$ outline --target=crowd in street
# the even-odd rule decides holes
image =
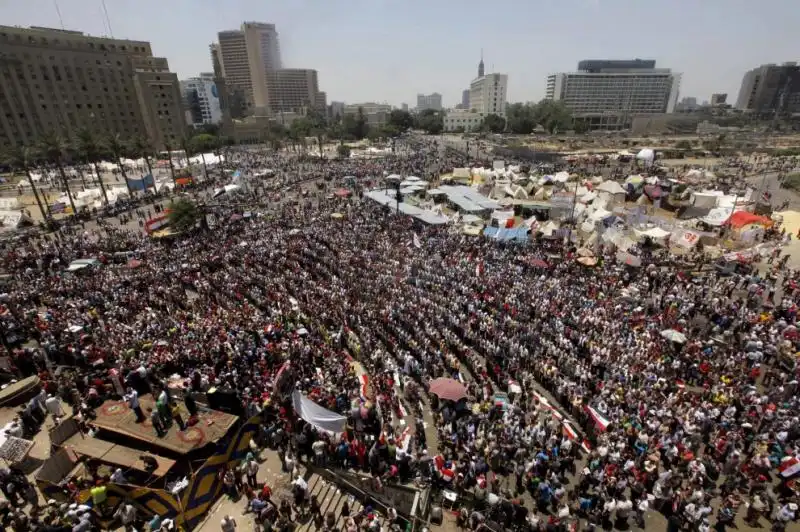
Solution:
[[[287,530],[298,515],[309,515],[321,529],[387,529],[398,520],[372,509],[353,515],[323,515],[296,472],[302,462],[368,471],[377,484],[415,481],[459,494],[461,526],[477,530],[495,523],[533,530],[563,530],[577,521],[595,527],[642,525],[648,511],[662,512],[671,530],[725,530],[737,518],[781,529],[798,517],[794,480],[780,472],[798,453],[797,344],[798,272],[774,265],[776,275],[722,276],[711,270],[695,277],[666,264],[661,253],[642,246],[640,269],[618,264],[613,249],[597,247],[598,266],[587,267],[577,261],[576,247],[534,237],[524,247],[419,224],[362,199],[278,205],[273,211],[247,217],[222,208],[215,229],[162,242],[113,228],[64,234],[59,240],[34,239],[3,251],[3,269],[14,277],[2,303],[39,347],[17,348],[11,360],[22,375],[39,374],[46,391],[83,413],[90,428],[92,407],[106,399],[126,400],[135,411],[138,397],[149,392],[160,399],[153,426],[184,425],[175,401],[163,392],[170,377],[179,374],[190,397],[211,387],[236,392],[243,416],[263,416],[257,446],[278,450],[295,500],[282,500],[254,479],[259,465],[250,458],[224,475],[228,494],[243,495],[263,530]],[[424,152],[390,165],[333,161],[319,167],[320,178],[332,171],[363,180],[386,171],[424,174],[432,153]],[[345,435],[328,435],[295,416],[289,394],[296,388],[319,405],[349,417]],[[33,511],[27,524],[14,529],[79,530],[87,512],[64,513]],[[243,172],[272,167],[281,188],[299,183],[283,161],[252,153],[237,156]],[[458,401],[438,400],[427,385],[438,376],[465,382],[466,396]],[[71,273],[63,271],[72,260],[98,256],[103,264]],[[433,424],[436,442],[426,435],[425,426]],[[564,419],[575,419],[574,430],[565,430]],[[120,252],[137,260],[114,260]]]

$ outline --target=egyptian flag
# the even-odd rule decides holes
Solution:
[[[796,474],[800,472],[800,462],[797,458],[792,456],[792,457],[785,457],[779,466],[779,470],[782,477],[787,478],[791,477]]]
[[[562,422],[563,433],[568,439],[573,441],[578,439],[578,435],[569,422]]]
[[[598,411],[594,408],[589,405],[585,406],[585,410],[590,416],[601,430],[605,431],[610,424],[612,422],[604,416]]]

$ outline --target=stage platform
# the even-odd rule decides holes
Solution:
[[[139,397],[140,405],[146,417],[145,422],[137,423],[135,414],[124,401],[107,401],[96,409],[96,419],[91,422],[97,428],[137,440],[180,454],[186,454],[203,447],[224,437],[237,420],[237,416],[214,410],[204,409],[199,405],[198,422],[184,431],[179,431],[177,425],[173,422],[165,436],[159,438],[152,426],[148,409],[155,409],[155,402],[151,395]],[[190,418],[182,402],[179,404],[184,423]]]

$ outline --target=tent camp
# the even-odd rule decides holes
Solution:
[[[605,181],[593,189],[598,195],[600,197],[606,199],[608,205],[612,205],[616,203],[624,203],[626,196],[626,191],[620,184],[615,181],[610,181]]]

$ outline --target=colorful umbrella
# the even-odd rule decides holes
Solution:
[[[429,392],[436,395],[441,399],[457,401],[466,397],[466,387],[460,382],[454,379],[442,377],[430,381]]]
[[[535,258],[530,260],[529,264],[533,267],[540,268],[549,268],[549,264],[545,261],[541,259]]]
[[[593,266],[597,264],[597,259],[593,257],[582,257],[577,259],[578,260],[576,261],[585,266]]]

